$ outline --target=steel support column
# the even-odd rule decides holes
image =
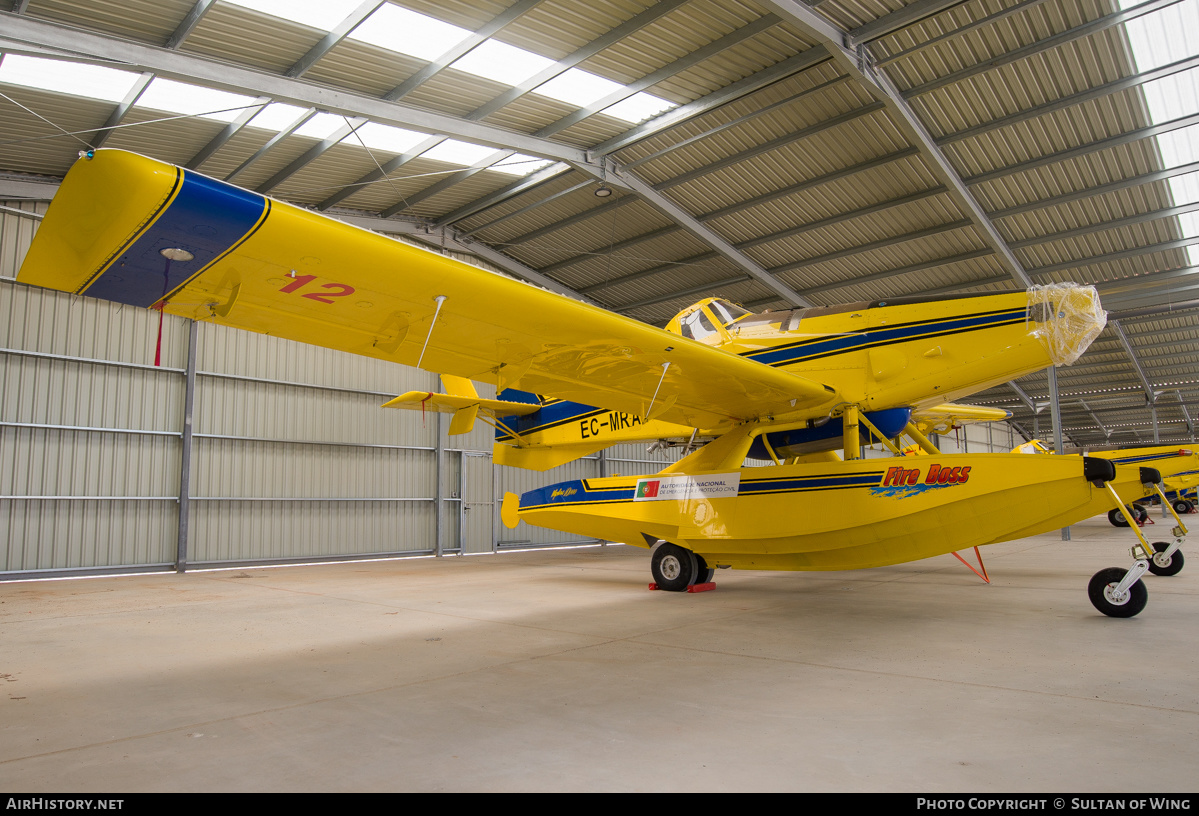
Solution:
[[[435,538],[434,555],[441,558],[444,554],[443,545],[443,507],[444,503],[443,474],[444,466],[446,430],[444,420],[444,415],[439,410],[436,414],[435,446],[434,450],[435,460],[435,472],[436,486],[434,495],[435,515]],[[437,381],[437,387],[444,391],[444,385],[438,376]]]
[[[1057,455],[1062,455],[1064,451],[1061,410],[1059,393],[1056,370],[1056,366],[1051,366],[1047,371],[1051,413],[1054,430],[1054,450]],[[1066,541],[1071,539],[1070,526],[1061,529],[1061,540]]]
[[[189,319],[183,420],[181,440],[181,450],[178,529],[175,568],[176,572],[186,572],[189,554],[190,488],[190,476],[193,439],[193,425],[195,398],[197,343],[198,345],[198,322]]]

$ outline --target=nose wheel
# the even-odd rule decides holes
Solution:
[[[1129,571],[1115,567],[1101,570],[1092,577],[1088,587],[1089,598],[1097,610],[1110,617],[1127,618],[1135,616],[1145,608],[1147,601],[1147,590],[1140,578],[1148,568],[1148,562],[1140,559]]]
[[[1148,571],[1158,576],[1172,576],[1178,574],[1184,566],[1184,560],[1183,553],[1179,550],[1180,538],[1170,545],[1164,542],[1153,542],[1154,556],[1149,560]]]

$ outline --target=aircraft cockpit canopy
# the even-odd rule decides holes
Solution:
[[[719,342],[727,336],[727,327],[754,313],[724,299],[713,298],[702,301],[682,311],[667,324],[666,329],[687,338],[710,343]]]
[[[709,302],[708,307],[723,326],[727,328],[733,323],[754,313],[742,307],[722,299],[715,299]]]

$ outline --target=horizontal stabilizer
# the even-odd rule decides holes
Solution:
[[[420,391],[412,391],[401,395],[386,403],[382,407],[450,413],[455,414],[448,432],[451,436],[470,432],[480,411],[490,416],[508,416],[529,414],[537,410],[540,406],[484,398]]]
[[[912,422],[925,433],[946,433],[965,424],[1002,421],[1012,418],[1012,413],[1004,409],[953,403],[946,403],[913,411]]]

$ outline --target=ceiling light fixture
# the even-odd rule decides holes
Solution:
[[[594,195],[597,197],[604,198],[611,196],[613,191],[602,182],[594,191]]]

